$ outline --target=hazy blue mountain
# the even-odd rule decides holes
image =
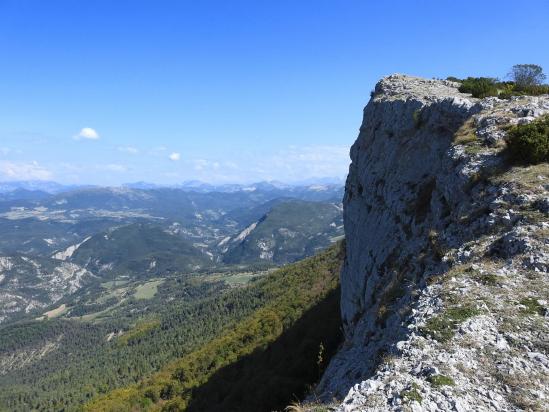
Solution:
[[[0,193],[12,192],[18,189],[23,189],[31,191],[41,191],[49,193],[59,193],[65,191],[73,190],[79,186],[75,185],[64,185],[52,181],[32,180],[30,181],[8,181],[0,182]]]
[[[21,188],[17,188],[11,191],[0,192],[0,202],[18,201],[22,200],[31,201],[40,201],[45,199],[51,196],[51,193],[41,190],[32,190]]]
[[[144,190],[160,188],[165,186],[147,182],[143,181],[137,181],[139,182],[136,182],[126,183],[121,186],[124,187],[132,189],[144,189]]]

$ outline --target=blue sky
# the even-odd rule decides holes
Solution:
[[[141,180],[162,183],[175,183],[189,179],[220,182],[271,180],[294,181],[317,176],[345,176],[348,164],[348,150],[357,135],[363,108],[376,81],[383,76],[397,72],[429,77],[481,75],[504,77],[514,63],[537,63],[549,70],[549,1],[480,1],[325,1],[321,0],[233,1],[114,1],[0,0],[0,180],[45,179],[69,183],[117,184]]]

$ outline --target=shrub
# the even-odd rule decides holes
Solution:
[[[516,85],[514,89],[516,92],[514,93],[525,95],[530,95],[535,96],[545,94],[549,94],[549,85],[538,85],[522,86]]]
[[[512,161],[525,164],[535,164],[549,161],[549,116],[545,116],[528,124],[514,126],[509,131],[506,137],[508,152]]]
[[[469,77],[462,81],[461,85],[458,90],[463,93],[471,93],[473,97],[482,98],[490,96],[498,96],[498,84],[497,79],[485,77],[473,78],[475,77]]]
[[[514,96],[518,95],[512,91],[506,90],[499,93],[498,98],[503,99],[509,99],[513,96]]]
[[[513,66],[509,75],[514,81],[519,88],[534,86],[542,84],[546,77],[541,66],[533,64],[519,64]]]
[[[512,82],[508,82],[504,84],[508,85],[501,90],[498,96],[501,99],[508,99],[514,96],[537,96],[545,94],[549,94],[549,85],[535,85],[524,87],[520,87]]]
[[[485,77],[468,77],[465,79],[461,79],[451,76],[447,77],[447,80],[461,83],[459,91],[463,93],[471,93],[473,97],[482,98],[490,96],[496,96],[504,99],[508,99],[513,96],[528,95],[535,96],[545,94],[549,94],[549,85],[543,83],[546,77],[541,66],[533,64],[519,64],[513,66],[508,76],[512,81],[502,82],[495,78]]]

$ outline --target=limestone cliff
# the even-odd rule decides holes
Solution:
[[[549,391],[549,327],[547,305],[549,298],[549,167],[546,163],[528,167],[510,167],[503,154],[505,129],[508,125],[528,122],[549,111],[549,96],[478,99],[458,92],[455,82],[392,75],[379,82],[365,110],[359,136],[351,150],[352,162],[347,180],[344,207],[347,255],[341,276],[342,294],[342,311],[346,340],[338,355],[333,359],[316,391],[318,399],[328,402],[334,399],[344,399],[337,411],[388,410],[464,411],[469,410],[547,410]]]

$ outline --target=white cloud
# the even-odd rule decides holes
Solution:
[[[349,156],[349,150],[348,146],[324,145],[311,145],[309,146],[292,146],[270,153],[242,152],[228,160],[201,158],[190,159],[188,163],[194,172],[192,178],[212,182],[248,182],[266,180],[278,180],[286,182],[301,182],[309,179],[330,177],[343,179],[347,174],[350,161]]]
[[[292,146],[278,152],[269,157],[265,163],[260,165],[262,168],[274,172],[271,178],[278,179],[282,179],[288,181],[297,181],[305,179],[323,177],[343,177],[347,174],[350,161],[348,146],[324,145],[311,145],[307,146]]]
[[[76,140],[84,139],[91,140],[96,140],[100,138],[99,133],[98,135],[97,131],[92,128],[91,128],[86,127],[81,129],[79,133],[72,137]]]
[[[101,169],[113,172],[123,172],[127,171],[127,169],[124,165],[116,164],[108,164],[100,166],[100,170]]]
[[[324,145],[312,145],[300,147],[291,146],[274,154],[267,159],[264,166],[271,164],[272,170],[282,175],[286,175],[286,180],[297,180],[315,177],[338,177],[346,175],[350,161],[349,154],[349,148],[346,146]]]
[[[223,163],[223,165],[230,169],[234,169],[235,170],[239,169],[239,167],[237,163],[231,161],[227,161]]]
[[[37,161],[27,162],[13,162],[5,161],[0,163],[0,178],[7,180],[48,180],[53,177],[53,173],[49,170],[43,167]]]
[[[137,148],[130,146],[125,146],[123,147],[118,147],[118,151],[130,154],[135,154],[139,153],[139,150]]]
[[[173,161],[178,161],[182,158],[181,157],[180,153],[174,152],[169,155],[169,159]]]
[[[197,171],[201,171],[207,168],[210,162],[208,160],[204,159],[197,159],[193,160],[194,165],[194,169]]]
[[[164,146],[160,145],[152,148],[149,151],[148,149],[148,154],[153,156],[160,157],[158,156],[164,157],[167,150],[168,149]]]

